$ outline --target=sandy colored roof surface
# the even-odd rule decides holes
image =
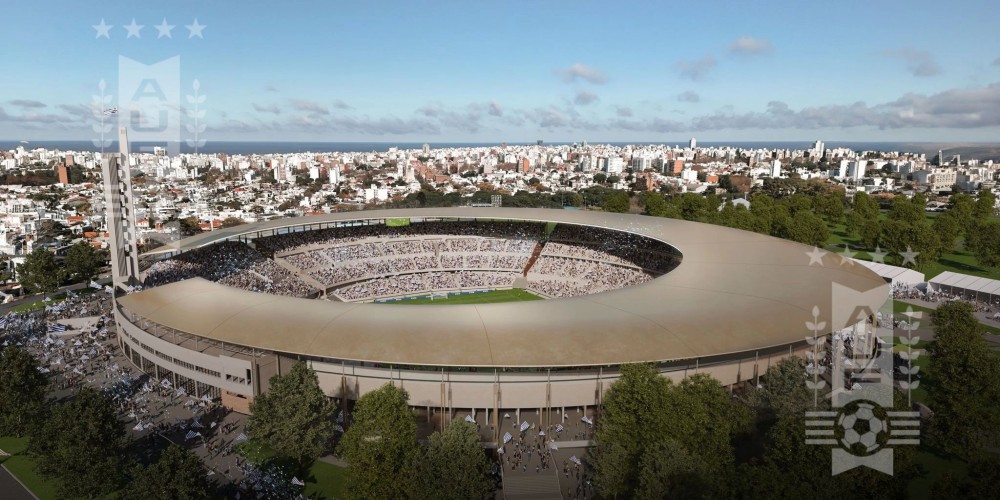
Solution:
[[[571,210],[496,208],[446,208],[356,212],[276,220],[224,229],[182,240],[178,246],[185,251],[241,234],[310,223],[394,217],[488,218],[564,222],[632,232],[669,243],[684,255],[679,266],[667,274],[638,286],[579,297],[524,302],[458,305],[355,304],[285,297],[244,291],[197,278],[142,291],[117,299],[123,307],[162,325],[204,337],[260,349],[324,357],[395,364],[461,366],[536,367],[613,365],[626,362],[674,360],[750,351],[797,342],[812,334],[806,327],[816,306],[828,332],[854,323],[843,314],[831,314],[834,287],[872,292],[846,305],[850,311],[859,305],[877,311],[888,294],[888,285],[872,271],[830,252],[817,261],[808,255],[812,248],[793,242],[724,227],[663,218]]]

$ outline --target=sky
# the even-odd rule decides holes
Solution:
[[[811,2],[766,0],[680,2],[470,1],[277,2],[213,0],[41,1],[6,4],[0,46],[5,77],[0,79],[0,140],[96,140],[115,125],[130,126],[130,139],[221,141],[522,142],[600,141],[673,142],[695,137],[700,141],[884,141],[995,142],[1000,140],[1000,44],[993,42],[997,9],[993,1],[937,0]],[[104,115],[103,110],[119,105],[118,115]],[[158,123],[156,110],[167,110]]]

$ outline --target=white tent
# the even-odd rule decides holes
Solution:
[[[966,299],[977,300],[982,302],[997,303],[1000,299],[1000,280],[985,278],[946,271],[929,280],[929,284],[932,290],[957,295]]]
[[[873,262],[856,259],[852,259],[857,263],[865,266],[880,276],[887,282],[894,286],[905,286],[914,287],[926,281],[924,274],[912,269],[880,263]]]

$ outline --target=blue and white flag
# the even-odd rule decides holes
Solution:
[[[508,432],[506,432],[503,438],[503,440],[504,444],[508,443],[512,438],[512,435]]]
[[[90,288],[101,289],[102,287],[101,285],[94,281],[90,281],[89,286]]]
[[[0,318],[0,327],[6,326],[10,320],[9,317],[5,316],[2,318]]]
[[[559,424],[558,424],[556,428],[556,432],[562,432],[564,429],[563,425]]]
[[[66,326],[61,324],[51,324],[48,328],[49,333],[50,332],[62,332],[66,331]]]
[[[530,426],[530,425],[527,421],[523,421],[525,422],[522,422],[520,427],[520,431],[526,431]]]

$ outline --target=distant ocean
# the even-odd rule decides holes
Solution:
[[[424,143],[410,142],[263,142],[209,141],[197,152],[209,154],[224,153],[230,155],[297,153],[310,152],[315,153],[338,152],[384,152],[394,147],[401,149],[421,149]],[[963,149],[1000,149],[1000,144],[964,143],[894,142],[842,142],[830,141],[825,143],[827,148],[847,148],[858,151],[898,151],[920,153],[935,153],[940,148],[959,147]],[[25,144],[15,140],[0,141],[0,151],[12,150],[20,145],[28,149],[41,148],[64,151],[101,151],[90,141],[32,141]],[[725,142],[699,142],[699,147],[730,146],[747,149],[765,148],[770,149],[809,149],[814,144],[809,141],[780,141],[758,142],[737,141]],[[465,147],[499,147],[501,142],[480,143],[429,142],[431,149]],[[588,141],[592,145],[654,145],[658,144],[686,146],[688,141],[646,142],[610,142]],[[131,143],[131,151],[136,152],[143,150],[152,151],[152,146],[163,146],[163,143],[137,143]],[[194,149],[182,144],[179,150],[183,153],[194,153]],[[104,151],[117,151],[118,145],[116,140]],[[561,142],[547,142],[543,145],[564,145],[573,143]],[[508,145],[531,145],[535,143],[519,143],[509,142]]]

